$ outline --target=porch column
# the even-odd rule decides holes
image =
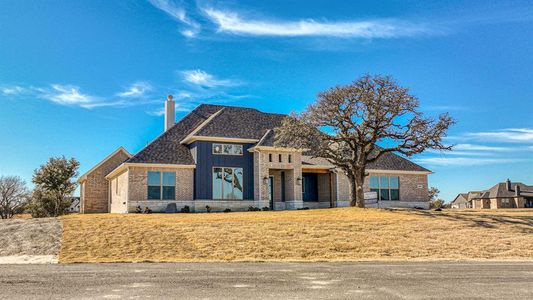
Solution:
[[[266,204],[268,204],[269,200],[268,179],[269,175],[269,170],[268,166],[265,162],[265,155],[260,152],[253,152],[254,166],[254,200],[259,201],[265,201]],[[267,180],[263,179],[267,177]]]

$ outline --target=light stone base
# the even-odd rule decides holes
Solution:
[[[206,206],[210,206],[211,212],[221,212],[227,209],[231,209],[231,211],[248,211],[250,206],[256,207],[261,209],[264,207],[269,207],[269,200],[263,200],[259,201],[251,200],[207,200],[173,201],[162,201],[147,200],[143,201],[130,201],[128,208],[128,212],[135,212],[137,206],[140,206],[143,211],[145,207],[149,207],[154,212],[164,212],[168,204],[176,203],[178,213],[184,206],[189,206],[191,212],[207,212]]]
[[[303,202],[303,207],[307,207],[311,209],[328,208],[332,207],[331,206],[330,202]]]
[[[370,204],[366,204],[366,207],[373,208],[378,208],[376,207],[383,208],[418,208],[429,209],[429,202],[411,201],[380,201],[379,204],[375,203]],[[339,201],[341,200],[337,201],[337,207],[349,207],[350,205],[350,201]]]

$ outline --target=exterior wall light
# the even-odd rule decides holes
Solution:
[[[302,179],[299,175],[299,177],[297,177],[296,181],[297,179],[297,185],[301,185],[302,181]]]
[[[265,176],[263,179],[263,183],[265,184],[268,184],[269,182],[269,178]]]

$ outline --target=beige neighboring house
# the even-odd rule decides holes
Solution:
[[[468,199],[468,193],[461,193],[456,196],[456,197],[451,203],[451,208],[459,209],[466,208],[471,208]]]
[[[479,197],[482,193],[483,192],[475,191],[471,191],[467,193],[460,193],[451,203],[451,208],[459,209],[468,208],[472,208],[472,200],[477,197]]]
[[[520,182],[511,182],[508,178],[507,181],[499,183],[487,190],[479,192],[470,192],[466,194],[460,194],[451,202],[453,208],[493,209],[506,208],[533,208],[533,186],[524,184]]]
[[[299,149],[281,148],[274,146],[275,131],[287,115],[262,112],[252,108],[201,104],[175,124],[174,103],[170,95],[165,104],[165,131],[153,141],[133,156],[122,148],[118,149],[81,177],[81,213],[103,212],[126,213],[148,208],[156,212],[173,212],[187,206],[194,212],[204,212],[208,205],[213,212],[228,209],[235,211],[247,210],[251,206],[259,208],[267,207],[274,210],[281,210],[305,208],[324,208],[349,206],[349,188],[347,176],[326,160]],[[428,177],[430,171],[394,153],[388,153],[367,166],[368,175],[364,187],[365,192],[377,192],[380,207],[416,207],[429,208],[428,195]]]

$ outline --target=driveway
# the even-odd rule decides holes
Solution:
[[[158,298],[223,299],[351,299],[355,298],[410,299],[444,298],[513,299],[533,299],[533,262],[493,262],[473,263],[426,262],[422,263],[182,263],[160,264],[92,264],[54,265],[0,265],[0,299],[29,298],[117,299]]]

